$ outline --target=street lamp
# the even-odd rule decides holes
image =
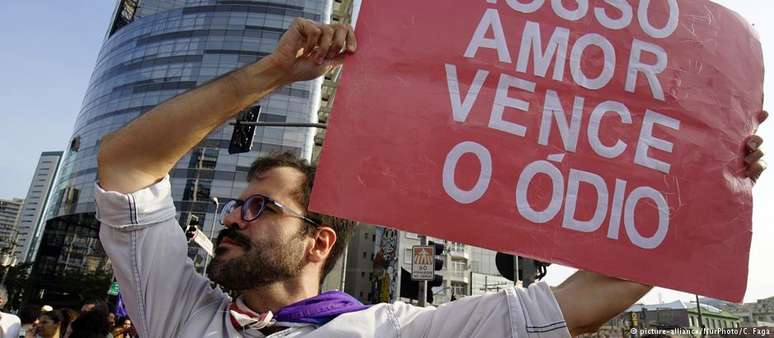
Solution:
[[[210,200],[214,205],[215,207],[214,215],[212,220],[208,238],[214,244],[213,238],[214,234],[214,230],[218,216],[219,201],[217,197],[211,197]],[[206,255],[204,267],[202,273],[202,275],[206,275],[206,273],[207,267],[211,259],[209,255]]]

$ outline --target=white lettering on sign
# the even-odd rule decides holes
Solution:
[[[443,186],[446,193],[456,201],[462,204],[470,204],[481,198],[488,188],[492,173],[492,163],[491,156],[488,150],[480,144],[473,142],[464,142],[457,145],[449,152],[444,163],[443,176]],[[454,179],[458,161],[466,153],[472,154],[476,156],[480,164],[481,168],[477,181],[473,188],[469,190],[463,190],[457,186]]]
[[[538,143],[542,145],[548,145],[548,140],[551,132],[552,120],[556,121],[563,143],[564,149],[570,152],[576,151],[578,137],[580,132],[582,115],[585,101],[583,97],[575,97],[572,109],[572,114],[571,121],[568,121],[557,92],[553,90],[547,90],[544,104],[544,108],[541,121]]]
[[[603,34],[589,33],[580,35],[573,46],[569,45],[570,29],[556,26],[547,43],[543,43],[540,24],[532,21],[526,21],[523,28],[515,70],[521,73],[527,73],[530,60],[532,60],[532,75],[545,77],[552,59],[554,61],[552,79],[556,81],[563,81],[568,48],[571,52],[570,59],[570,72],[575,83],[591,90],[604,88],[611,83],[625,83],[625,91],[635,93],[638,76],[643,75],[647,81],[654,99],[665,101],[664,92],[658,76],[666,70],[668,63],[668,56],[661,46],[633,38],[630,46],[625,49],[630,50],[625,81],[613,81],[617,64],[617,59],[613,45]],[[500,15],[496,9],[489,8],[484,13],[463,54],[465,58],[475,58],[483,48],[495,51],[501,63],[512,63],[510,50]],[[645,22],[641,28],[652,38],[667,38],[676,30],[679,20],[679,9],[675,0],[669,0],[669,18],[664,27],[656,28],[650,24],[648,12],[649,1],[641,1],[638,10],[638,21]],[[607,8],[600,7],[594,8],[594,17],[604,26],[614,30],[619,30],[628,27],[632,20],[632,8],[626,1],[606,0],[606,2],[621,12],[621,17],[617,19],[609,18]],[[591,46],[601,49],[603,53],[602,71],[594,76],[584,73],[580,63],[585,50]],[[552,7],[558,16],[569,21],[574,21],[586,15],[588,3],[578,0],[579,7],[574,10],[566,10],[559,0],[552,0]],[[524,3],[513,0],[507,0],[509,7],[523,13],[530,13],[542,6],[544,1],[536,1]],[[653,64],[643,62],[643,53],[653,55],[656,60]],[[492,38],[486,37],[491,32]]]
[[[648,155],[648,149],[653,148],[672,153],[673,148],[673,143],[662,139],[657,138],[652,134],[654,125],[657,124],[670,128],[676,131],[679,130],[680,121],[659,113],[647,109],[641,130],[636,152],[634,162],[645,167],[661,171],[667,175],[670,171],[670,164],[650,157]]]
[[[569,30],[561,27],[556,28],[550,38],[545,50],[543,50],[539,23],[527,21],[522,38],[516,69],[519,72],[526,73],[528,64],[530,59],[530,52],[532,52],[532,57],[535,76],[545,77],[552,58],[554,61],[554,70],[552,79],[558,81],[562,81],[564,77],[565,62],[569,40]]]
[[[640,28],[649,36],[656,39],[663,39],[672,35],[679,26],[679,8],[677,0],[665,0],[668,6],[668,15],[666,24],[662,27],[655,27],[651,22],[650,0],[639,0],[639,5],[637,11],[637,17]],[[621,17],[617,19],[611,18],[608,14],[607,7],[595,7],[593,11],[596,20],[605,27],[614,30],[620,30],[628,27],[632,24],[633,8],[626,0],[604,0],[605,3],[613,7],[620,13]],[[568,10],[560,0],[551,0],[551,8],[556,16],[568,21],[578,21],[589,13],[589,5],[588,0],[575,0],[577,8]],[[515,11],[528,14],[536,12],[545,4],[545,0],[534,0],[530,1],[516,0],[505,0],[507,5]],[[487,0],[488,3],[497,4],[497,0]]]
[[[589,123],[588,136],[589,143],[596,154],[602,157],[610,159],[620,156],[627,149],[627,144],[621,140],[617,140],[615,144],[611,146],[604,145],[600,139],[599,132],[602,118],[606,112],[614,112],[618,114],[622,123],[628,124],[632,123],[631,115],[627,107],[621,103],[614,101],[606,101],[601,103],[592,111]]]
[[[495,49],[498,53],[499,62],[511,63],[511,58],[507,46],[505,36],[498,12],[494,9],[487,9],[482,18],[464,54],[465,58],[474,58],[479,48],[486,48]],[[490,39],[486,37],[488,31],[493,31],[494,38]]]
[[[519,176],[516,188],[516,207],[520,216],[531,222],[539,224],[546,223],[554,219],[564,207],[562,227],[571,230],[582,232],[595,232],[601,227],[610,210],[607,237],[615,240],[619,239],[620,223],[622,215],[627,236],[634,245],[644,249],[652,249],[658,247],[665,239],[669,226],[669,208],[663,195],[655,189],[645,186],[635,188],[629,195],[625,196],[627,181],[616,178],[614,194],[611,202],[605,180],[596,173],[571,168],[565,185],[565,177],[558,167],[545,160],[538,160],[531,163],[525,167]],[[454,147],[444,166],[444,187],[448,195],[461,203],[468,204],[480,198],[487,188],[491,174],[491,160],[488,150],[479,144],[471,142],[464,142]],[[482,161],[482,172],[473,193],[459,189],[453,182],[457,159],[466,151],[471,152],[481,159],[481,154],[485,154],[486,162]],[[551,198],[547,206],[539,210],[529,202],[528,193],[530,186],[537,175],[545,175],[551,180]],[[580,195],[580,183],[589,184],[594,188],[597,200],[593,215],[589,220],[581,220],[576,217],[576,205]],[[638,205],[642,208],[656,208],[658,215],[657,231],[650,237],[643,236],[635,223],[635,212]],[[639,203],[644,199],[648,199],[652,203]],[[485,185],[481,178],[486,176]],[[483,170],[487,171],[485,176]]]
[[[653,97],[661,101],[665,100],[663,89],[658,79],[657,75],[662,73],[666,69],[668,61],[666,51],[662,48],[654,44],[649,43],[634,39],[632,46],[625,86],[626,92],[634,93],[638,76],[640,73],[645,76],[651,89]],[[650,64],[642,63],[641,59],[643,52],[648,52],[655,56],[657,60],[655,64]]]
[[[524,136],[526,133],[526,127],[518,123],[507,121],[503,119],[504,112],[506,107],[510,108],[514,108],[525,112],[529,111],[529,102],[508,95],[511,88],[519,89],[527,92],[534,93],[535,89],[535,83],[505,74],[501,74],[490,116],[489,127],[498,130],[518,136]]]
[[[606,8],[602,7],[598,7],[594,9],[594,15],[598,22],[605,27],[612,30],[620,30],[627,27],[631,22],[633,15],[633,11],[631,5],[625,0],[605,0],[603,1],[615,8],[620,13],[620,17],[616,19],[609,16]]]
[[[636,8],[627,0],[606,0],[591,2],[587,0],[505,0],[501,10],[529,14],[548,6],[556,17],[565,21],[567,25],[526,20],[515,20],[524,27],[512,27],[505,25],[497,8],[487,8],[472,33],[463,54],[464,59],[496,56],[498,62],[511,65],[513,72],[494,73],[480,66],[459,68],[453,63],[444,63],[449,93],[451,116],[454,123],[467,123],[471,114],[489,112],[487,128],[504,134],[503,142],[515,137],[533,140],[550,151],[561,149],[569,153],[579,152],[579,138],[585,130],[586,150],[603,159],[621,159],[640,167],[652,170],[652,175],[669,175],[673,158],[674,140],[681,125],[680,120],[643,106],[626,104],[626,98],[595,100],[588,106],[582,91],[606,90],[639,95],[638,100],[650,98],[661,108],[671,90],[665,87],[660,78],[669,68],[669,55],[657,42],[673,35],[680,26],[678,0],[657,0],[666,5],[654,10],[650,0],[640,0]],[[515,188],[516,215],[539,225],[557,220],[562,229],[584,233],[604,231],[607,239],[620,241],[621,233],[635,246],[644,249],[656,249],[667,239],[671,212],[664,194],[650,186],[628,182],[621,178],[606,178],[595,172],[578,168],[561,168],[553,162],[561,162],[565,154],[556,154],[529,163],[520,170]],[[473,141],[462,141],[451,148],[444,161],[442,181],[446,194],[460,204],[472,204],[485,196],[493,174],[493,154],[481,144]],[[577,22],[588,16],[605,28],[592,32],[573,32],[569,27],[577,27]],[[628,41],[608,38],[607,31],[627,30],[645,33],[645,41],[633,37]],[[653,234],[643,234],[647,224],[636,224],[636,213],[654,211],[656,216],[648,227],[657,229]],[[458,166],[460,160],[466,154],[473,155],[479,163],[478,172],[468,166]],[[537,205],[530,202],[530,188],[538,189],[534,182],[541,182],[538,194],[548,200]],[[454,181],[458,174],[462,177],[477,177],[471,188],[462,188]],[[577,211],[579,200],[590,201],[591,213]],[[481,93],[488,89],[495,92],[481,101]],[[540,107],[540,98],[542,103],[541,114],[530,112],[532,106]],[[529,124],[527,119],[540,115],[538,124]],[[498,0],[484,0],[492,7],[498,6]],[[539,131],[531,133],[527,126],[538,125]],[[465,69],[462,82],[457,69]],[[527,74],[540,79],[532,82]],[[550,137],[556,129],[559,137]],[[521,35],[511,34],[521,28]],[[574,86],[580,90],[566,90]]]
[[[594,173],[571,168],[565,189],[564,176],[556,166],[545,160],[540,160],[531,163],[523,170],[519,177],[516,189],[516,207],[520,215],[531,222],[540,224],[550,222],[560,211],[564,200],[564,212],[561,227],[580,232],[595,232],[601,227],[607,215],[608,210],[609,196],[606,183],[602,177]],[[607,237],[611,239],[617,239],[620,227],[621,206],[625,200],[623,211],[624,224],[627,236],[634,245],[644,249],[653,249],[659,246],[666,236],[669,226],[669,210],[666,200],[661,193],[650,187],[638,187],[631,192],[628,197],[624,197],[626,181],[616,178],[616,187],[612,202],[612,210],[610,214],[609,228]],[[551,199],[547,207],[540,211],[535,210],[526,196],[533,179],[539,174],[546,175],[551,179]],[[592,218],[588,220],[580,220],[575,217],[576,204],[579,196],[579,187],[581,183],[590,184],[596,192],[597,201]],[[652,208],[655,203],[658,214],[658,220],[657,231],[650,237],[644,237],[636,227],[634,215],[638,205],[644,208]],[[653,203],[638,203],[643,199],[649,199]]]
[[[575,153],[579,134],[582,129],[582,117],[586,100],[581,96],[574,96],[571,119],[567,122],[566,111],[562,106],[559,94],[554,90],[546,89],[543,104],[544,109],[542,115],[537,139],[537,143],[544,146],[550,146],[548,141],[555,121],[566,151]],[[504,118],[506,108],[512,108],[521,111],[528,111],[530,106],[528,102],[515,96],[510,95],[511,89],[519,89],[523,92],[533,95],[537,92],[536,83],[501,73],[490,115],[489,128],[520,137],[525,137],[528,129],[524,125]],[[644,114],[635,153],[631,156],[634,164],[668,174],[670,166],[669,162],[652,158],[648,154],[651,147],[669,154],[673,153],[673,143],[666,139],[656,138],[652,132],[657,125],[677,131],[680,129],[680,121],[655,111],[647,109]],[[611,159],[622,157],[629,147],[623,140],[618,139],[611,145],[605,145],[599,137],[604,122],[613,123],[611,119],[602,119],[606,113],[614,113],[618,115],[620,124],[633,125],[632,115],[628,107],[621,102],[613,101],[604,101],[595,106],[591,112],[588,124],[585,128],[588,138],[588,142],[595,154],[601,157]],[[449,93],[452,103],[452,115],[455,122],[464,123],[477,100],[478,94],[470,91],[479,91],[481,87],[487,86],[488,74],[478,69],[476,82],[469,86],[468,94],[461,100],[459,91],[460,85],[456,75],[456,66],[446,64]]]
[[[582,36],[578,39],[572,49],[570,60],[572,79],[578,84],[585,88],[593,90],[599,89],[605,87],[612,79],[615,71],[616,57],[613,45],[601,35],[593,33],[589,33]],[[603,51],[603,69],[597,77],[590,77],[584,72],[581,64],[583,52],[590,46],[595,46],[599,48]]]
[[[451,105],[453,113],[454,120],[458,122],[465,122],[474,102],[476,101],[484,82],[490,72],[483,70],[478,70],[472,83],[463,99],[460,90],[458,77],[455,65],[446,64],[447,82],[450,94]]]

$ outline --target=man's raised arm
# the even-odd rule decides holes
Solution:
[[[586,271],[578,271],[553,290],[556,299],[560,307],[569,330],[572,336],[587,333],[594,332],[607,321],[624,311],[647,293],[652,287],[633,282],[621,280]]]
[[[280,87],[295,81],[311,80],[324,74],[342,62],[344,52],[355,52],[355,40],[351,27],[344,25],[321,25],[308,20],[297,19],[279,41],[277,49],[270,55],[254,63],[222,76],[204,85],[164,102],[114,133],[105,136],[99,144],[98,167],[101,188],[126,194],[148,186],[166,176],[180,158],[216,128],[248,106]]]

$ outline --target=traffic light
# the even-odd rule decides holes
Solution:
[[[235,154],[248,152],[251,150],[254,137],[255,125],[248,125],[240,124],[240,122],[257,122],[261,111],[261,106],[253,106],[241,113],[240,116],[236,119],[228,151],[229,154]]]
[[[412,280],[411,276],[411,272],[401,267],[400,297],[404,298],[413,299],[417,299],[418,297],[419,282]]]
[[[535,281],[543,278],[546,274],[546,268],[551,264],[523,257],[518,257],[519,266],[518,275],[524,287],[527,287]],[[498,252],[495,260],[497,269],[503,277],[514,282],[514,256],[512,255]]]
[[[441,270],[443,269],[444,262],[443,253],[445,249],[445,245],[441,243],[436,243],[431,241],[427,244],[434,247],[434,278],[432,281],[428,281],[428,289],[435,287],[441,287],[443,284],[443,278]],[[427,301],[432,303],[432,296],[429,296]]]

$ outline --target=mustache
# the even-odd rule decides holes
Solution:
[[[245,249],[251,249],[252,243],[249,238],[245,235],[237,231],[230,227],[227,227],[220,231],[217,238],[217,242],[216,246],[220,244],[223,239],[227,238],[234,242]]]

